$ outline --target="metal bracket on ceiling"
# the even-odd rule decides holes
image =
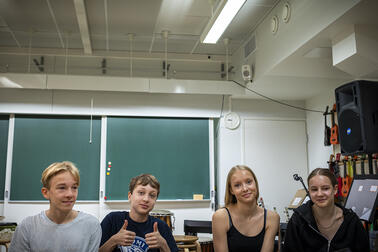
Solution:
[[[105,58],[103,58],[101,62],[101,64],[102,74],[106,74],[107,72],[107,63]]]
[[[170,65],[169,63],[166,67],[166,61],[163,61],[162,68],[163,66],[163,70],[162,75],[164,78],[166,76],[166,72],[168,76],[168,74],[170,69]]]
[[[221,66],[221,72],[220,70],[221,78],[224,79],[227,75],[229,73],[233,73],[234,66],[232,66],[232,65],[228,67],[227,72],[226,70],[225,63],[222,63]]]
[[[35,65],[38,69],[40,72],[44,72],[44,56],[42,56],[41,55],[40,60],[39,62],[36,58],[33,58],[33,61]]]

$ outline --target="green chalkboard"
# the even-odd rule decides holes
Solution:
[[[7,151],[8,137],[9,119],[9,115],[0,115],[0,194],[1,192],[0,200],[4,200],[5,177],[6,171],[6,165]]]
[[[127,200],[128,185],[131,178],[143,173],[153,174],[159,180],[161,187],[159,199],[164,200],[193,199],[193,194],[202,194],[205,200],[210,198],[209,163],[209,124],[208,119],[176,118],[138,118],[108,117],[107,122],[107,162],[106,189],[107,200]]]
[[[96,117],[92,121],[92,141],[90,144],[90,139],[91,121],[89,117],[61,116],[35,116],[24,115],[15,117],[14,137],[12,167],[10,200],[28,201],[31,200],[44,200],[40,190],[42,186],[40,182],[42,171],[52,163],[67,160],[76,164],[80,171],[81,177],[78,200],[98,200],[99,186],[100,161],[101,119]]]

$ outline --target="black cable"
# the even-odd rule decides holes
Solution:
[[[302,184],[306,192],[306,196],[309,196],[309,192],[304,183],[302,177],[301,178],[298,174],[294,174],[293,177],[295,181],[300,181]]]
[[[324,113],[324,111],[314,110],[304,108],[288,104],[274,99],[266,96],[251,89],[246,86],[243,85],[233,80],[232,80],[233,82],[242,87],[246,89],[251,92],[252,92],[260,96],[269,100],[280,104],[283,105],[294,108],[299,110],[310,111],[308,112]]]

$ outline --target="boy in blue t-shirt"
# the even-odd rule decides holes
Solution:
[[[102,232],[102,236],[99,252],[146,251],[152,252],[156,251],[167,252],[177,252],[178,249],[169,226],[163,221],[149,215],[155,204],[160,191],[160,185],[156,178],[149,174],[143,174],[136,177],[132,178],[129,187],[128,197],[130,202],[130,211],[121,211],[109,213],[101,222]]]

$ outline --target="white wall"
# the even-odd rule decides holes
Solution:
[[[324,146],[324,116],[319,113],[310,112],[306,112],[307,124],[307,129],[309,141],[308,142],[308,150],[309,154],[308,158],[309,166],[309,172],[319,167],[324,168],[328,167],[327,160],[329,160],[329,156],[333,153],[333,146]],[[325,111],[327,104],[330,111],[335,101],[334,89],[330,89],[330,90],[320,95],[314,97],[306,101],[306,108],[323,111]],[[328,116],[327,121],[327,125],[331,128],[331,118],[332,117]],[[339,152],[339,147],[337,147],[336,152]]]
[[[177,94],[128,93],[124,92],[79,91],[57,90],[11,89],[0,89],[0,113],[25,113],[58,114],[87,115],[116,115],[139,116],[163,116],[186,117],[215,117],[219,116],[222,99],[221,95],[199,95]],[[91,109],[91,100],[93,97],[93,109]]]
[[[225,184],[228,172],[234,166],[238,164],[244,164],[245,161],[250,161],[252,155],[252,160],[255,159],[256,163],[264,162],[263,157],[254,156],[249,153],[245,153],[244,143],[245,141],[243,130],[243,124],[234,130],[230,130],[224,127],[223,117],[220,123],[218,147],[218,184],[218,201],[221,207],[224,205]],[[305,113],[302,111],[264,100],[232,99],[232,111],[237,112],[241,118],[241,122],[250,119],[261,119],[296,120],[300,120],[305,124]],[[271,209],[275,205],[282,216],[283,207],[287,206],[294,195],[295,190],[292,195],[287,196],[286,199],[275,200],[272,198],[265,202],[266,206]],[[270,183],[275,186],[271,190],[275,191],[276,187],[285,188],[288,180],[282,180],[279,176],[271,175],[268,184],[265,180],[266,186]],[[304,159],[303,167],[300,167],[304,177],[307,177],[307,157],[305,153],[305,157],[301,156],[301,160]],[[292,156],[291,150],[285,147],[282,151],[282,155]],[[287,169],[287,173],[291,178],[292,174],[291,167],[283,166],[283,170]],[[304,102],[288,102],[293,105],[304,107]],[[289,180],[293,185],[301,189],[301,184],[295,185],[295,180]],[[263,169],[272,170],[276,169],[271,166],[267,166]],[[298,138],[304,139],[305,136],[298,134]],[[260,169],[250,165],[252,169]],[[295,129],[291,133],[296,134]],[[277,138],[277,143],[281,140]],[[263,171],[255,171],[257,173]],[[263,191],[259,192],[263,195]],[[261,178],[264,179],[264,174]],[[270,192],[265,193],[270,195]],[[284,204],[285,200],[288,203]],[[227,113],[228,109],[224,112]],[[280,143],[283,145],[286,143]]]
[[[243,124],[244,130],[243,142],[245,156],[244,157],[244,163],[253,169],[257,177],[260,191],[260,198],[263,198],[266,208],[271,209],[275,206],[282,219],[285,217],[284,210],[290,203],[297,190],[302,188],[301,183],[294,181],[293,174],[298,174],[306,178],[308,173],[307,160],[307,141],[305,119],[285,119],[287,118],[257,119],[252,118],[250,119],[245,119]]]

